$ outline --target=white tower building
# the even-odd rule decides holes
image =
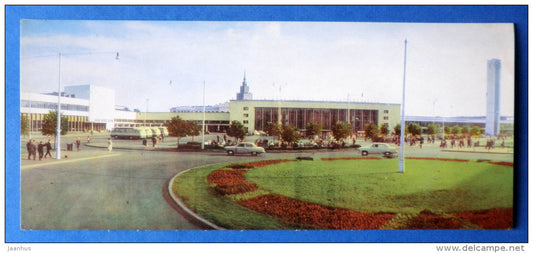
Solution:
[[[485,135],[492,136],[496,136],[499,134],[500,112],[500,81],[501,63],[499,59],[492,59],[488,61],[487,68],[487,102],[485,131]]]

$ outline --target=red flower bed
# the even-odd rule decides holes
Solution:
[[[491,164],[500,165],[513,167],[514,165],[514,163],[510,162],[490,162],[490,161],[487,163]]]
[[[258,189],[258,186],[252,183],[245,182],[232,185],[216,185],[214,188],[217,192],[223,195],[226,195],[239,194],[254,191]]]
[[[498,208],[500,209],[495,209],[475,211],[456,213],[455,216],[459,217],[479,226],[485,229],[508,229],[512,228],[513,222],[513,208]]]
[[[244,174],[247,171],[239,170],[230,170],[218,169],[220,170],[213,171],[208,177],[208,181],[210,184],[223,185],[229,185],[238,183],[243,182],[245,181]]]
[[[328,207],[309,203],[274,194],[268,194],[245,200],[238,201],[239,204],[256,211],[277,217],[284,220],[301,224],[306,224],[331,229],[378,229],[395,216],[394,214],[378,213],[361,213],[350,210]]]
[[[279,160],[270,160],[253,162],[241,164],[241,165],[255,167],[262,167],[270,165],[275,164],[292,161],[296,161],[294,160],[285,159],[281,159]]]
[[[405,159],[420,160],[430,160],[447,161],[464,162],[468,162],[471,160],[463,159],[459,159],[443,158],[439,158],[421,157],[408,157]]]
[[[221,169],[212,172],[208,177],[208,182],[211,184],[216,184],[215,189],[218,192],[223,195],[244,193],[257,190],[258,186],[252,183],[245,181],[244,174],[247,171],[239,170],[227,170]]]
[[[379,160],[382,158],[376,157],[346,157],[342,158],[321,158],[321,160],[325,161],[342,160]]]

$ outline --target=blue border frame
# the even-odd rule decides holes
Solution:
[[[6,84],[5,89],[6,138],[5,183],[5,243],[60,242],[259,242],[368,242],[415,243],[461,242],[465,243],[482,242],[507,242],[528,243],[528,172],[527,168],[528,84],[527,62],[528,48],[528,9],[527,5],[509,6],[451,6],[377,5],[350,6],[340,5],[331,6],[301,5],[277,6],[276,5],[246,6],[229,5],[219,6],[184,5],[170,6],[145,6],[141,5],[129,6],[115,5],[101,6],[95,5],[82,6],[5,5],[5,36],[6,40],[5,55]],[[20,19],[54,19],[65,20],[74,19],[97,20],[137,20],[268,21],[338,21],[361,22],[404,22],[469,23],[514,23],[516,34],[516,83],[515,116],[516,143],[515,163],[516,167],[515,180],[515,227],[511,230],[378,230],[352,231],[325,230],[317,231],[214,231],[28,231],[20,229],[20,139],[19,65]]]

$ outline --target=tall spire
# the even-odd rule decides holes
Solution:
[[[242,84],[240,88],[240,91],[237,95],[236,99],[239,100],[252,100],[253,96],[252,97],[252,93],[249,92],[249,87],[247,86],[246,77],[246,71],[244,71],[244,75]]]

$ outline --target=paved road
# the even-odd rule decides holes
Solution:
[[[111,153],[104,149],[106,140],[104,136],[92,138],[94,147],[82,146],[81,151],[62,151],[62,156],[69,156],[59,160],[49,158],[43,161],[28,160],[23,152],[21,162],[21,219],[22,229],[43,230],[186,230],[208,229],[182,213],[168,197],[167,188],[169,180],[176,174],[187,169],[204,165],[229,161],[241,161],[259,159],[272,159],[302,156],[326,157],[359,155],[357,151],[339,151],[299,153],[268,153],[260,157],[242,156],[227,157],[223,152],[159,152],[152,149],[142,150],[139,141],[115,141],[115,148]],[[410,147],[406,148],[406,156],[431,156],[476,159],[487,159],[499,161],[512,161],[512,154],[457,152],[442,152],[435,146],[426,146],[422,149]],[[161,147],[172,146],[175,140],[169,139],[159,145]]]

